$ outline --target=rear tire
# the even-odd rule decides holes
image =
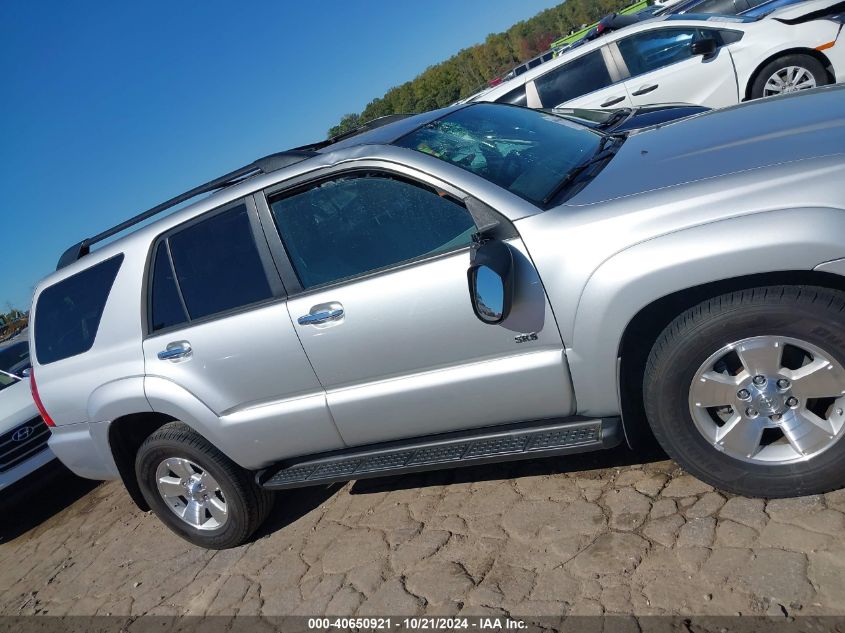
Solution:
[[[225,549],[238,546],[247,540],[264,521],[272,508],[273,494],[257,486],[250,473],[233,462],[200,435],[181,422],[171,422],[161,427],[147,438],[136,455],[136,474],[142,494],[159,519],[170,529],[189,542],[208,549]]]
[[[789,54],[773,60],[760,69],[751,87],[750,96],[754,99],[799,91],[829,84],[830,80],[826,70],[819,60],[809,55],[803,54]]]
[[[723,490],[754,497],[787,497],[825,492],[845,485],[845,363],[845,292],[808,286],[772,286],[739,291],[707,300],[681,314],[664,329],[651,350],[644,374],[643,395],[648,421],[661,447],[689,473]],[[805,381],[811,372],[815,383]],[[776,368],[770,371],[758,369],[765,366]]]

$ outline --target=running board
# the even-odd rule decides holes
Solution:
[[[435,435],[347,449],[297,460],[288,460],[259,472],[256,477],[258,484],[265,488],[276,490],[360,479],[404,474],[439,469],[584,452],[611,448],[621,443],[623,437],[620,418],[587,419],[581,416],[559,420],[480,428],[470,431]]]

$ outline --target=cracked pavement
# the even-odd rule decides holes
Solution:
[[[767,501],[726,495],[685,474],[670,460],[639,463],[632,453],[620,448],[610,452],[372,480],[278,493],[274,513],[251,544],[216,553],[191,546],[167,530],[152,514],[138,511],[118,481],[100,485],[73,483],[64,473],[51,496],[70,496],[47,518],[29,516],[36,495],[4,510],[0,544],[0,614],[105,615],[388,615],[437,614],[538,616],[610,614],[733,615],[842,615],[845,605],[845,491],[801,498]]]

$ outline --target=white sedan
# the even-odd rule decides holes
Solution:
[[[760,19],[717,15],[680,15],[652,19],[612,32],[580,46],[511,80],[474,96],[472,100],[511,103],[537,108],[573,107],[586,108],[616,108],[671,102],[691,103],[715,108],[732,105],[745,100],[796,91],[845,80],[845,14],[840,0],[810,0],[779,9]]]
[[[0,370],[0,492],[56,458],[46,444],[51,432],[40,416],[32,398],[28,378],[8,371]],[[14,360],[23,359],[22,353],[17,348],[21,345],[26,346],[26,354],[28,358],[28,343],[23,342],[0,348],[0,361],[4,361],[14,354]]]

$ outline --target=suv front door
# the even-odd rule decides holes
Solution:
[[[305,351],[327,393],[330,411],[346,444],[357,445],[522,420],[558,417],[571,413],[574,404],[561,340],[542,289],[526,309],[540,313],[536,335],[518,342],[518,332],[481,323],[474,315],[468,295],[467,273],[471,236],[477,229],[463,204],[425,176],[413,180],[380,170],[344,172],[290,191],[269,194],[261,218],[278,229],[279,245],[292,283],[283,275],[289,291],[288,308]],[[518,237],[513,246],[523,248]]]
[[[688,103],[717,108],[738,103],[737,78],[729,50],[721,45],[721,39],[717,30],[688,27],[664,27],[641,32],[621,39],[611,44],[611,50],[630,77],[624,84],[634,105],[645,105],[659,103]],[[691,54],[692,42],[705,38],[714,39],[719,47],[713,55],[708,57]]]

